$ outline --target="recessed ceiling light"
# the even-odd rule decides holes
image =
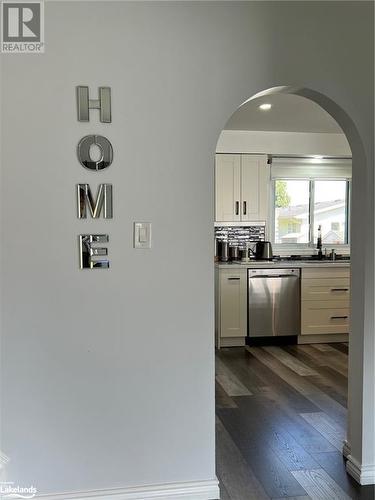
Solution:
[[[272,105],[268,103],[263,103],[265,104],[261,104],[259,107],[259,109],[266,111],[266,110],[270,110],[272,106]]]

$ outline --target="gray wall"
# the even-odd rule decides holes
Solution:
[[[7,469],[8,479],[36,485],[42,493],[214,478],[213,287],[213,158],[219,133],[237,106],[258,91],[278,85],[294,85],[311,88],[333,99],[352,118],[362,137],[368,159],[358,167],[356,198],[355,222],[362,224],[361,242],[367,249],[368,261],[356,265],[360,278],[372,266],[372,206],[367,201],[372,193],[372,46],[368,38],[372,28],[372,4],[364,2],[226,2],[190,3],[55,2],[46,4],[46,53],[42,55],[3,55],[2,150],[2,370],[2,449],[11,459]],[[111,182],[114,186],[114,221],[77,221],[74,189],[77,182]],[[76,122],[74,87],[86,83],[94,95],[99,84],[113,87],[113,124],[100,124],[94,111],[89,125]],[[101,173],[92,173],[79,166],[75,152],[78,139],[89,133],[103,134],[113,142],[115,158],[112,166]],[[78,271],[77,234],[89,232],[109,232],[111,270]],[[132,250],[132,221],[149,219],[153,224],[154,245],[151,251]],[[369,346],[372,317],[358,280],[355,299],[358,345],[365,327]],[[357,433],[357,457],[362,460],[361,436]],[[360,196],[358,190],[367,184],[368,190]],[[359,346],[356,363],[364,353]],[[371,293],[373,282],[365,283]],[[375,459],[369,452],[367,462]]]

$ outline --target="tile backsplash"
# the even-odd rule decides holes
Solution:
[[[237,245],[241,248],[245,248],[247,242],[265,241],[265,226],[215,226],[215,236],[216,240],[223,241],[228,241],[230,246]]]

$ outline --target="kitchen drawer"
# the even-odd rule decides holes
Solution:
[[[301,335],[322,334],[328,334],[349,333],[350,308],[348,302],[340,301],[305,301],[302,303],[301,318]]]
[[[302,301],[309,300],[315,300],[324,301],[326,300],[345,301],[349,303],[350,297],[350,278],[342,278],[328,278],[302,279],[301,296]]]
[[[346,278],[350,279],[350,267],[334,267],[335,265],[330,266],[326,265],[321,267],[319,264],[314,264],[317,266],[310,268],[302,268],[302,280],[307,278],[314,279],[321,278],[325,279],[334,278]]]

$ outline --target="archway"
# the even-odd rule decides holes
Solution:
[[[351,222],[351,274],[352,294],[351,339],[349,355],[349,368],[348,387],[349,391],[347,440],[343,448],[343,453],[347,459],[347,471],[361,484],[372,484],[374,471],[366,469],[365,463],[370,463],[374,444],[374,424],[372,418],[372,410],[374,406],[374,398],[373,387],[364,381],[373,379],[373,355],[374,349],[372,308],[373,300],[372,276],[365,272],[365,266],[366,256],[370,256],[373,250],[373,246],[368,245],[364,252],[361,244],[363,231],[368,231],[373,237],[373,229],[370,223],[364,229],[363,214],[374,210],[369,189],[373,178],[371,174],[366,168],[366,156],[362,141],[354,123],[348,114],[338,105],[328,97],[317,91],[305,87],[277,86],[257,93],[239,106],[258,98],[282,93],[300,96],[311,100],[332,116],[343,131],[349,143],[352,153],[353,177],[352,187]],[[367,192],[367,196],[362,195]]]

